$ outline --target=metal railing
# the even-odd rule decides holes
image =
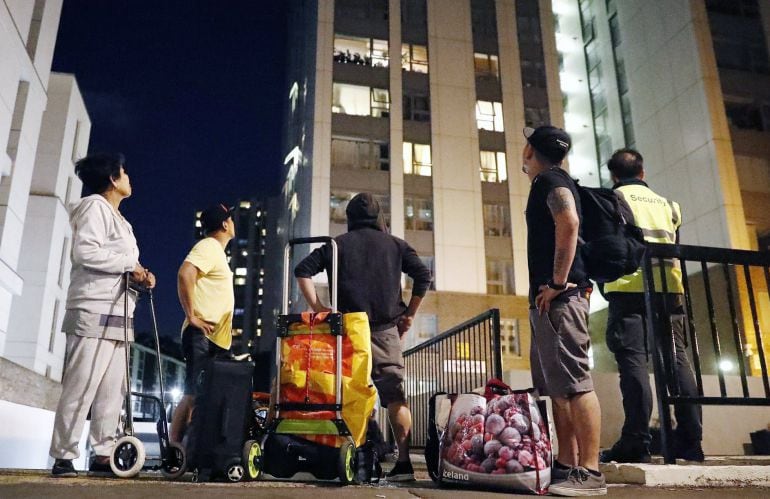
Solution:
[[[770,252],[762,252],[681,245],[649,244],[643,264],[648,327],[648,343],[652,348],[657,399],[661,424],[661,442],[665,463],[675,463],[674,447],[670,407],[682,404],[754,406],[770,406],[770,386],[760,315],[761,299],[767,302],[770,288]],[[671,267],[677,260],[681,266],[684,291],[685,336],[692,361],[698,396],[685,396],[680,391],[675,356],[675,339],[672,333],[670,305],[667,300],[658,300],[653,290],[667,294],[666,266]],[[718,377],[719,393],[704,393],[704,374],[713,374]],[[740,385],[729,390],[724,371],[737,366]],[[755,383],[752,391],[749,380],[752,376],[762,383],[761,389]]]
[[[412,413],[411,446],[416,447],[424,447],[428,431],[428,403],[432,394],[442,391],[449,393],[462,393],[484,386],[489,378],[502,378],[502,365],[500,343],[500,317],[498,309],[492,309],[404,352],[405,376],[405,389],[407,396],[407,401]]]

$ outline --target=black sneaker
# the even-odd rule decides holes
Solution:
[[[62,477],[73,478],[79,476],[73,465],[72,460],[60,459],[55,459],[51,472],[52,477]]]
[[[394,467],[386,476],[386,480],[390,482],[406,482],[415,480],[413,468],[410,461],[398,461]]]
[[[702,448],[700,444],[696,444],[689,447],[683,448],[675,448],[674,452],[675,454],[675,458],[684,460],[689,461],[699,462],[703,462],[705,458]]]
[[[550,485],[549,490],[550,494],[559,496],[580,497],[584,496],[607,495],[607,488],[605,479],[603,474],[596,475],[582,467],[574,467],[571,470],[567,479],[563,481]]]
[[[107,462],[103,462],[95,458],[91,460],[89,467],[89,474],[94,474],[100,476],[115,476],[108,461]]]
[[[600,452],[599,459],[600,463],[608,463],[612,462],[623,463],[651,463],[651,457],[647,445],[628,445],[621,441],[617,441],[610,449],[606,449]]]

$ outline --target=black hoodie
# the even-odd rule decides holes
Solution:
[[[348,232],[335,238],[339,253],[339,267],[338,308],[343,313],[366,311],[373,332],[394,327],[407,308],[401,297],[401,272],[405,273],[414,280],[412,295],[421,297],[425,295],[432,280],[430,271],[421,261],[414,250],[404,240],[388,234],[379,204],[371,194],[363,193],[354,197],[348,204],[346,211],[348,222]],[[297,265],[294,272],[294,276],[309,278],[325,269],[330,274],[332,257],[331,245],[325,245],[315,250]]]

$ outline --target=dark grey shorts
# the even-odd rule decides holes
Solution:
[[[570,297],[568,302],[551,302],[550,312],[539,315],[537,308],[530,310],[530,321],[532,332],[532,338],[530,354],[531,370],[534,387],[543,395],[554,397],[568,397],[575,394],[593,391],[594,387],[589,369],[589,353],[590,341],[588,327],[589,301],[584,297],[575,295]]]
[[[387,407],[390,403],[399,402],[405,403],[406,399],[403,385],[404,375],[404,366],[400,340],[397,327],[371,333],[372,363],[372,379],[378,392],[382,406]]]

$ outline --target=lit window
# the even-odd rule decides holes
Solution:
[[[497,55],[478,53],[474,53],[474,66],[476,77],[499,78],[499,64]]]
[[[340,138],[332,138],[332,152],[331,157],[332,167],[339,168],[373,170],[389,171],[389,144],[367,140]]]
[[[507,173],[505,152],[485,151],[480,151],[480,176],[482,181],[487,182],[505,182],[507,179]]]
[[[403,142],[403,155],[404,173],[423,176],[432,176],[431,146],[426,144],[416,144],[408,142]]]
[[[247,269],[243,267],[238,267],[237,269],[236,267],[235,274],[237,276],[246,276],[247,274]]]
[[[264,236],[266,235],[266,229],[263,228],[261,231],[261,235]]]
[[[335,113],[362,116],[387,117],[389,113],[390,99],[388,89],[372,88],[366,86],[354,85],[339,83],[333,83],[333,100],[332,111]]]
[[[406,44],[402,44],[402,70],[424,73],[428,73],[428,54],[427,47],[419,45]]]
[[[195,225],[195,227],[199,227],[198,228],[202,227],[201,221],[200,220],[196,220]]]
[[[509,260],[490,260],[488,259],[486,263],[487,277],[487,294],[494,294],[501,295],[514,293],[513,268],[513,262]]]
[[[248,201],[241,201],[239,205],[242,208],[248,209],[251,207],[251,203]]]
[[[259,296],[262,296],[263,294],[263,289],[261,288],[259,288],[258,293]]]
[[[498,204],[491,204],[483,203],[483,212],[484,232],[486,236],[499,237],[511,236],[510,210],[508,205]]]
[[[349,202],[357,193],[349,191],[335,191],[330,192],[330,222],[337,224],[347,224],[346,209]],[[390,218],[390,199],[388,195],[374,194],[373,195],[380,205],[382,213],[384,214],[385,221],[389,226]]]
[[[412,197],[405,197],[405,228],[408,230],[420,230],[429,231],[433,230],[433,213],[431,200],[422,198]]]
[[[334,61],[339,63],[379,67],[387,67],[389,63],[388,41],[386,40],[335,35],[334,46]]]
[[[502,106],[501,102],[477,101],[476,106],[476,116],[478,129],[501,132],[504,131],[503,125]]]
[[[234,279],[234,284],[237,286],[244,286],[246,283],[246,278],[242,277],[238,277]]]
[[[241,254],[242,256],[246,256],[248,255],[248,251],[246,250],[242,250]]]

